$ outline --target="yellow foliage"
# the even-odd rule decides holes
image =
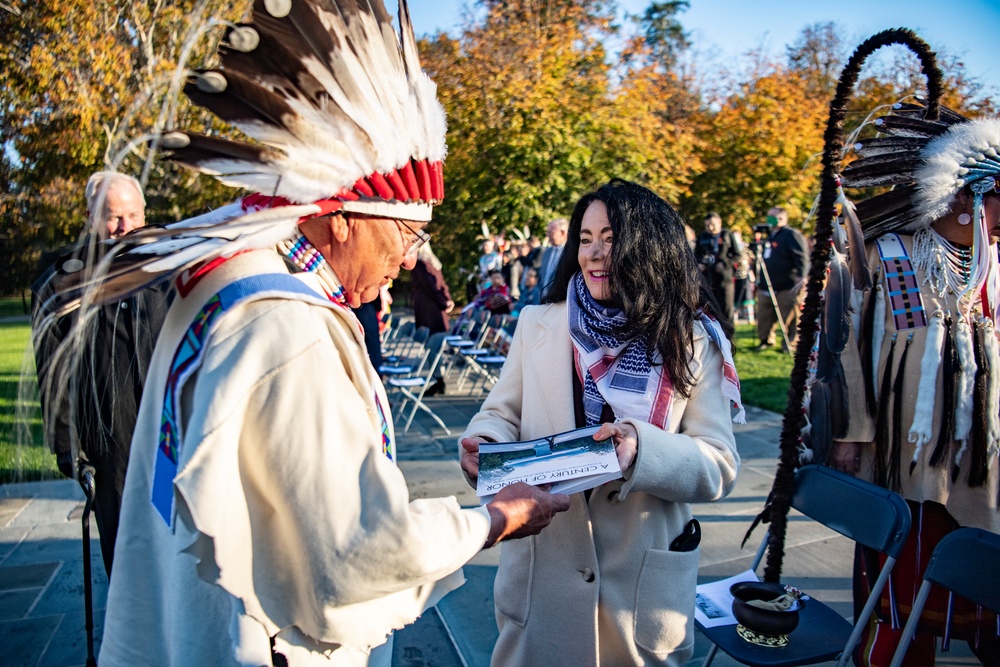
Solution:
[[[528,226],[539,236],[550,218],[569,215],[578,197],[616,176],[642,182],[675,203],[687,190],[700,165],[696,153],[698,140],[690,124],[673,123],[666,112],[671,98],[682,86],[669,74],[650,68],[614,67],[600,40],[611,31],[611,7],[604,2],[490,2],[483,22],[469,26],[458,39],[441,34],[422,44],[424,66],[435,81],[449,120],[446,200],[434,216],[438,252],[451,268],[472,263],[481,222],[486,221],[495,232]]]
[[[0,115],[6,198],[0,210],[4,228],[12,231],[0,240],[18,265],[0,271],[0,293],[8,293],[30,279],[35,259],[42,250],[56,247],[75,237],[85,225],[84,184],[91,173],[108,166],[109,159],[131,139],[153,130],[167,93],[167,80],[179,63],[182,46],[193,26],[211,16],[240,20],[249,10],[250,0],[180,0],[152,3],[136,0],[23,0],[10,3],[16,11],[0,11]],[[221,189],[213,184],[182,191],[174,187],[179,171],[169,165],[156,164],[149,175],[147,220],[177,219],[159,195],[186,199],[185,213],[219,201]],[[214,51],[221,29],[217,28],[197,42],[195,67]],[[138,176],[146,154],[142,146],[116,168]],[[208,119],[208,115],[182,107],[181,120]]]
[[[772,66],[727,99],[715,115],[703,136],[704,150],[702,157],[705,168],[692,185],[693,196],[684,205],[692,220],[711,210],[718,210],[732,227],[745,230],[762,219],[769,207],[782,206],[788,209],[793,223],[801,223],[818,191],[819,155],[823,144],[822,136],[827,116],[826,101],[810,96],[804,80],[798,75],[779,66]]]

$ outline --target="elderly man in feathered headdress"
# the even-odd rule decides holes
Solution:
[[[442,199],[445,119],[432,83],[421,71],[406,3],[400,2],[401,41],[380,1],[359,4],[346,0],[257,0],[252,24],[231,29],[222,46],[222,68],[193,75],[186,94],[259,142],[253,145],[178,131],[161,138],[173,160],[257,193],[201,217],[128,235],[90,271],[65,271],[59,294],[47,307],[54,313],[81,302],[85,308],[169,278],[177,289],[152,360],[132,447],[101,654],[101,665],[322,665],[390,664],[388,637],[461,582],[460,567],[484,546],[540,531],[569,500],[522,484],[503,489],[486,508],[461,509],[454,497],[411,501],[396,462],[396,442],[385,392],[365,352],[362,330],[349,308],[371,299],[402,267],[412,268],[434,205]]]
[[[824,377],[825,352],[844,331],[843,369],[830,384],[816,383],[813,390],[814,415],[821,389],[830,386],[834,397],[846,393],[845,411],[834,406],[829,422],[834,440],[828,463],[900,493],[910,504],[914,528],[891,576],[881,618],[870,625],[855,656],[861,665],[889,665],[927,561],[940,538],[960,525],[1000,532],[998,447],[1000,443],[1000,355],[996,325],[1000,296],[1000,270],[997,241],[1000,231],[1000,119],[969,120],[943,107],[936,119],[923,104],[896,104],[890,114],[874,121],[880,136],[854,145],[858,158],[841,173],[844,188],[894,187],[857,205],[856,213],[867,251],[852,253],[852,269],[857,273],[867,261],[873,287],[860,294],[853,327],[827,312],[824,335],[820,337],[820,378]],[[945,592],[936,590],[922,619],[927,620],[909,648],[906,664],[934,664],[934,635],[967,639],[987,665],[1000,659],[997,619],[993,613],[960,599],[950,606]],[[878,557],[864,550],[858,564],[856,589],[864,594],[880,570]],[[847,303],[832,285],[836,282],[850,291],[850,285],[831,275],[826,301]],[[847,216],[854,208],[841,194]],[[841,271],[837,255],[831,273]],[[813,432],[814,445],[824,436]],[[844,378],[862,378],[849,385]]]

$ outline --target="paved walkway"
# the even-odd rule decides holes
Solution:
[[[84,628],[80,517],[83,493],[69,480],[0,486],[0,647],[0,664],[21,667],[61,667],[84,664],[87,655]],[[468,582],[414,624],[396,634],[393,664],[399,667],[486,667],[497,633],[492,610],[492,583],[497,564],[498,550],[483,551],[464,569]],[[750,408],[747,425],[735,428],[743,464],[737,487],[724,502],[696,506],[695,514],[703,526],[700,581],[709,581],[747,570],[754,549],[740,550],[739,543],[770,489],[776,462],[780,418],[776,414]],[[848,541],[805,518],[791,518],[784,579],[833,606],[847,617],[851,613],[849,572],[853,548]],[[475,495],[465,484],[458,465],[456,435],[448,435],[422,414],[406,434],[399,433],[400,464],[414,498],[456,494],[463,505],[476,505]],[[477,410],[480,400],[468,397],[445,396],[428,401],[457,436]],[[92,566],[97,624],[96,637],[100,637],[107,587],[95,529],[92,539]],[[955,644],[951,654],[937,663],[944,666],[978,664],[965,645]],[[709,647],[699,634],[692,666],[700,663]],[[721,654],[713,664],[724,667],[738,664]],[[764,531],[759,528],[752,542],[755,547]]]

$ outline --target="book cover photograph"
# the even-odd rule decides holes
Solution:
[[[551,493],[573,493],[592,488],[606,482],[620,478],[621,474],[613,442],[610,438],[597,441],[592,437],[600,428],[596,426],[576,430],[528,441],[480,444],[477,494],[483,503],[488,502],[501,489],[518,481],[534,485],[551,485]]]

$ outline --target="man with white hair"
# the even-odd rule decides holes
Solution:
[[[101,171],[94,174],[89,178],[86,188],[86,195],[89,217],[93,232],[102,240],[117,238],[135,229],[145,225],[145,201],[140,183],[133,177],[116,172]]]
[[[69,251],[60,251],[57,261],[43,260],[44,273],[33,285],[33,333],[41,403],[48,427],[46,437],[61,472],[72,479],[83,464],[94,468],[94,513],[99,529],[103,559],[107,573],[111,573],[122,498],[133,430],[153,349],[167,310],[165,287],[154,287],[127,298],[101,307],[90,322],[89,346],[74,368],[68,368],[53,352],[67,337],[76,320],[75,314],[66,315],[54,326],[40,327],[40,307],[51,294],[51,278],[81,267],[82,257],[90,252],[103,250],[107,242],[145,225],[145,201],[137,179],[117,172],[101,171],[90,176],[86,188],[89,228],[83,242]],[[59,386],[68,379],[71,387]]]

